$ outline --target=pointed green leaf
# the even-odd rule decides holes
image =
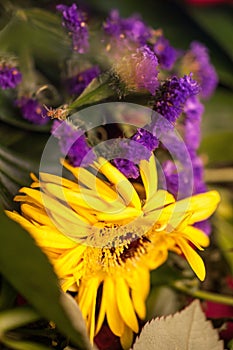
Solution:
[[[62,293],[58,286],[58,282],[54,272],[47,258],[35,244],[32,238],[20,226],[13,222],[1,212],[1,231],[0,238],[1,242],[0,249],[0,271],[12,285],[16,289],[33,305],[39,314],[49,320],[54,321],[61,332],[72,340],[80,349],[87,350],[91,348],[86,332],[86,329],[79,309],[76,303],[69,296]]]

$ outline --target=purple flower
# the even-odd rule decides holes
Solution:
[[[87,143],[83,131],[75,129],[72,125],[66,122],[54,121],[51,132],[59,141],[59,145],[62,153],[67,156],[71,164],[76,167],[81,166],[85,167],[92,163],[96,157],[94,153],[90,147]]]
[[[69,93],[72,94],[76,95],[80,95],[93,79],[97,77],[100,73],[100,70],[98,66],[94,66],[92,67],[87,69],[81,72],[75,76],[67,79],[66,81]]]
[[[139,171],[137,166],[131,160],[120,158],[116,158],[115,160],[114,158],[114,163],[117,168],[128,178],[133,178],[135,179],[139,177]]]
[[[158,62],[157,58],[154,53],[150,49],[147,45],[137,49],[136,55],[132,55],[133,61],[135,57],[135,64],[136,64],[135,68],[136,78],[135,76],[136,83],[139,89],[141,88],[145,88],[147,90],[153,95],[155,94],[155,90],[159,83],[158,82],[158,77],[157,79],[158,72],[157,68],[158,64]]]
[[[218,77],[214,67],[210,62],[209,54],[208,53],[208,49],[202,44],[195,41],[190,44],[190,50],[187,54],[190,59],[190,55],[192,60],[190,69],[192,70],[201,86],[201,96],[204,98],[209,98],[213,93],[218,83]]]
[[[10,89],[14,88],[21,82],[22,78],[22,76],[18,69],[16,67],[12,67],[5,64],[1,64],[3,65],[0,65],[0,85],[1,89]]]
[[[29,121],[34,124],[42,125],[47,123],[50,119],[46,116],[47,112],[44,106],[41,105],[36,99],[24,97],[21,97],[21,98],[15,101],[15,105],[20,108],[23,118]]]
[[[154,136],[147,131],[142,129],[138,129],[140,130],[130,139],[122,141],[120,140],[116,145],[118,149],[118,154],[120,154],[122,158],[115,158],[113,162],[120,171],[127,177],[136,179],[139,175],[139,171],[136,165],[143,159],[149,160],[152,150],[157,147],[158,141]]]
[[[164,162],[162,167],[166,182],[166,187],[168,192],[172,194],[176,197],[177,197],[178,191],[178,176],[176,167],[174,163],[170,160]]]
[[[141,128],[139,128],[132,138],[132,140],[133,140],[147,148],[150,152],[145,152],[145,153],[141,159],[149,159],[151,153],[151,151],[153,151],[158,147],[159,143],[159,139],[150,132],[148,130]]]
[[[196,96],[194,96],[189,98],[186,102],[184,107],[184,111],[186,116],[184,123],[184,138],[188,149],[191,150],[197,150],[200,144],[201,136],[200,123],[201,125],[201,118],[204,111],[204,107],[201,102],[200,102]]]
[[[186,75],[182,78],[173,77],[172,79],[166,81],[162,86],[158,92],[159,97],[155,105],[155,110],[163,116],[170,122],[175,122],[178,117],[182,113],[184,105],[187,99],[199,93],[200,89],[198,83],[192,79],[192,74]]]
[[[128,18],[124,19],[119,16],[119,12],[116,10],[112,10],[109,16],[103,26],[105,33],[115,38],[125,40],[125,39],[140,45],[145,45],[147,41],[151,36],[151,31],[138,16],[132,16]]]
[[[148,90],[154,96],[156,88],[159,84],[157,76],[158,74],[157,65],[158,67],[158,61],[156,56],[152,50],[146,45],[136,49],[134,53],[129,52],[126,56],[124,56],[117,61],[115,65],[115,70],[116,72],[129,89]]]
[[[62,25],[68,30],[72,37],[73,45],[73,49],[79,53],[82,54],[87,52],[89,48],[89,44],[88,40],[89,36],[86,23],[86,16],[82,11],[78,9],[76,4],[75,3],[70,6],[62,5],[57,5],[56,8],[59,12],[61,12],[63,16],[63,20]]]
[[[153,49],[157,56],[159,61],[160,66],[164,69],[168,69],[168,70],[172,68],[177,58],[177,53],[175,49],[171,46],[169,42],[164,36],[160,36],[157,40],[153,48]]]

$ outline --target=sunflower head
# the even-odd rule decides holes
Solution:
[[[42,172],[39,180],[34,176],[31,188],[22,188],[15,200],[21,202],[21,213],[8,212],[9,216],[26,228],[51,261],[58,276],[64,291],[71,290],[77,291],[77,300],[87,324],[91,340],[98,333],[105,319],[114,334],[120,337],[123,347],[128,348],[132,340],[133,332],[138,332],[138,318],[143,319],[146,314],[145,303],[150,287],[149,272],[165,262],[169,251],[184,255],[199,279],[203,280],[205,276],[205,267],[196,249],[201,250],[209,244],[209,238],[192,224],[205,220],[214,212],[219,201],[219,195],[215,190],[178,201],[166,190],[158,189],[156,165],[153,155],[149,160],[142,160],[139,165],[140,177],[138,182],[131,183],[120,171],[104,158],[99,158],[90,168],[73,167],[64,160],[63,165],[73,174],[74,180],[70,180]],[[97,307],[97,294],[100,301]]]

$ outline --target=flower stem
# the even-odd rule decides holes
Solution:
[[[228,305],[233,306],[233,297],[232,297],[225,295],[215,293],[202,290],[194,289],[191,288],[187,286],[184,282],[180,281],[176,281],[171,284],[171,287],[179,291],[189,295],[195,298],[206,300]]]

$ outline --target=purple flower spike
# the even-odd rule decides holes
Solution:
[[[174,123],[181,113],[182,113],[184,105],[187,99],[199,93],[200,89],[198,83],[192,79],[192,74],[186,75],[182,78],[173,77],[172,79],[168,80],[162,85],[161,90],[161,96],[156,103],[155,106],[156,111],[166,118],[169,121]]]
[[[21,82],[22,78],[22,76],[18,69],[16,67],[12,67],[5,64],[1,65],[0,66],[0,85],[1,89],[10,89],[14,88]]]
[[[192,66],[197,67],[197,68],[193,70],[194,74],[196,74],[196,75],[201,87],[201,96],[204,98],[208,98],[212,95],[215,90],[218,83],[218,77],[214,67],[213,66],[210,62],[209,53],[208,55],[208,50],[203,44],[193,41],[190,46],[190,50],[188,53],[189,56],[191,54],[193,61],[194,61],[190,68],[191,68],[192,71]]]
[[[173,66],[177,58],[177,53],[175,49],[171,46],[169,42],[165,37],[161,36],[157,38],[157,40],[153,48],[153,49],[157,56],[160,64],[161,68],[169,70],[172,69]]]
[[[87,70],[81,72],[75,76],[67,79],[66,83],[67,83],[68,90],[70,94],[79,95],[80,95],[93,79],[97,77],[100,73],[100,70],[98,66],[93,66],[93,67],[86,69]]]
[[[45,117],[47,112],[44,106],[41,105],[37,100],[32,98],[23,97],[17,100],[16,99],[15,105],[20,108],[23,118],[29,121],[34,124],[42,125],[47,123],[49,121],[49,117]]]
[[[61,3],[61,5],[57,5],[56,8],[59,12],[61,12],[63,16],[63,20],[62,24],[69,32],[72,36],[73,46],[74,51],[76,51],[81,54],[85,53],[88,51],[89,47],[89,41],[88,43],[89,36],[86,21],[86,17],[84,13],[80,10],[78,9],[76,4],[72,4],[71,6],[62,5]]]
[[[83,131],[75,129],[72,125],[66,122],[54,121],[52,128],[52,133],[59,141],[59,145],[62,153],[67,156],[71,164],[76,167],[81,166],[85,167],[92,163],[96,158],[95,154],[89,146],[86,141],[85,134],[84,136]]]
[[[147,41],[151,36],[151,31],[144,23],[139,16],[132,16],[126,19],[122,19],[119,15],[119,12],[116,10],[112,10],[109,16],[104,24],[104,29],[105,33],[117,39],[125,39],[140,45],[145,45]]]

